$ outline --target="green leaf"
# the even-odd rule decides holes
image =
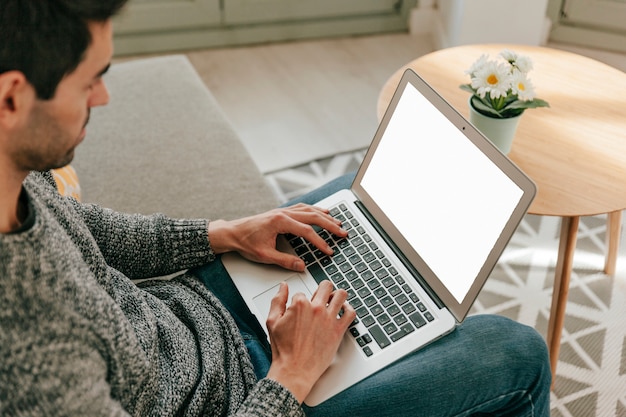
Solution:
[[[507,109],[528,109],[542,107],[549,107],[549,105],[546,101],[539,99],[535,99],[530,101],[525,101],[517,100],[507,106]]]
[[[550,107],[549,103],[546,101],[541,99],[537,99],[537,98],[531,101],[532,104],[533,102],[533,107],[531,108],[544,107]]]
[[[464,85],[460,85],[459,88],[465,91],[469,92],[473,94],[477,93],[476,92],[471,86],[471,84],[462,84]]]
[[[526,109],[504,109],[501,113],[502,117],[505,118],[510,118],[515,117],[521,115],[524,111]]]
[[[486,104],[484,100],[477,96],[473,96],[471,100],[471,104],[475,110],[484,115],[489,117],[502,118],[502,115],[498,111],[494,109],[488,104]]]
[[[519,100],[515,100],[507,106],[507,109],[524,109],[528,108],[527,105],[530,102]]]
[[[509,94],[506,98],[505,103],[503,107],[508,107],[510,104],[515,102],[518,101],[517,96],[510,93]]]

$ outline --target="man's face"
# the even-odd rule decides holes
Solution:
[[[93,22],[89,24],[92,40],[83,59],[76,69],[61,80],[53,98],[49,100],[34,100],[28,119],[20,133],[13,159],[21,170],[46,170],[65,166],[73,159],[75,147],[84,140],[91,107],[108,104],[109,95],[102,78],[109,66],[112,55],[112,27],[111,20],[103,23]]]

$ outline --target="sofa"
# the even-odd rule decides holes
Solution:
[[[92,109],[85,140],[77,149],[72,165],[78,176],[82,202],[97,204],[124,212],[149,214],[158,212],[174,217],[186,218],[233,219],[264,211],[276,207],[279,201],[264,179],[216,101],[184,55],[171,55],[162,57],[145,58],[113,64],[104,79],[111,96],[109,105]]]

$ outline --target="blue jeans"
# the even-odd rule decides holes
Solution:
[[[549,416],[549,395],[551,376],[546,344],[534,329],[503,317],[491,315],[470,316],[450,334],[382,370],[315,407],[302,406],[307,416],[411,416]],[[233,316],[248,348],[257,377],[264,378],[271,362],[270,346],[259,323],[246,306],[220,261],[218,260],[193,272],[220,298]],[[350,187],[353,176],[348,174],[288,204],[298,202],[315,203],[336,190]]]

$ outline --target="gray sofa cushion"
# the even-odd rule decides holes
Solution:
[[[174,217],[236,218],[267,210],[277,205],[277,200],[214,99],[185,56],[177,55],[165,57],[150,58],[114,64],[105,78],[112,98],[107,106],[92,109],[86,140],[78,147],[73,165],[78,173],[84,202],[92,202],[121,211],[145,213],[161,212]]]

